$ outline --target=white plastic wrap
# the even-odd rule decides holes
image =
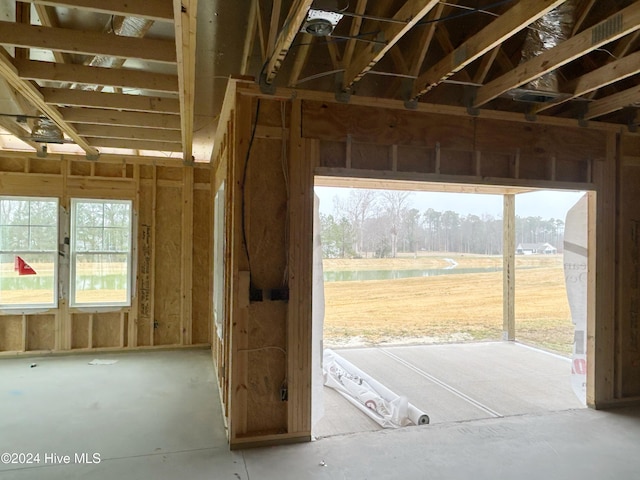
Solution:
[[[587,315],[588,233],[587,229],[588,213],[588,195],[585,194],[567,213],[565,224],[564,239],[564,268],[566,288],[571,315],[574,326],[574,338],[571,380],[573,389],[579,399],[586,404],[586,386],[587,354],[586,350],[587,340]]]
[[[335,389],[354,405],[384,428],[396,428],[412,424],[419,425],[429,424],[429,418],[427,414],[408,402],[407,397],[398,395],[330,349],[325,349],[323,357],[323,365],[325,381],[325,385]]]
[[[325,309],[324,304],[324,279],[323,272],[321,235],[320,233],[319,198],[315,194],[314,203],[313,246],[313,267],[312,290],[312,347],[311,351],[312,357],[311,365],[312,369],[312,425],[314,425],[324,416],[322,358],[323,354],[323,331],[324,313]]]

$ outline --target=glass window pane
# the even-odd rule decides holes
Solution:
[[[103,227],[103,212],[104,208],[102,203],[92,202],[77,202],[75,208],[75,220],[78,226],[84,226]]]
[[[127,254],[77,254],[75,268],[75,304],[128,303],[128,276],[129,268]]]
[[[33,254],[23,254],[19,256],[26,264],[22,272],[16,270],[16,254],[0,254],[0,304],[6,306],[50,306],[55,304],[55,263],[57,259],[57,253]],[[24,274],[29,271],[28,266],[36,274]]]
[[[121,228],[110,228],[104,230],[104,250],[106,251],[125,252],[129,250],[129,231]]]
[[[102,228],[90,227],[76,228],[75,247],[76,251],[81,252],[93,251],[96,252],[103,250],[103,235],[104,231]]]
[[[0,250],[5,251],[25,251],[29,249],[29,231],[28,227],[20,226],[2,226],[0,229]]]
[[[29,223],[33,226],[57,226],[57,202],[53,201],[30,201],[30,219]]]
[[[54,227],[46,226],[42,227],[38,226],[39,227],[31,227],[30,231],[29,246],[29,250],[42,251],[46,250],[51,251],[56,250],[57,240],[57,229]]]
[[[109,204],[105,204],[104,215],[104,223],[105,227],[124,227],[128,228],[130,224],[130,205],[122,203],[113,203]]]

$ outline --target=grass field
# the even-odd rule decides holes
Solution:
[[[388,280],[325,282],[325,343],[330,346],[389,343],[430,343],[496,340],[502,337],[502,272],[449,275]],[[573,340],[573,328],[564,283],[562,256],[517,256],[516,285],[516,336],[518,340],[565,354],[570,354]],[[391,259],[325,259],[324,271],[367,269],[376,270],[430,268],[443,268],[450,265],[449,259],[455,260],[459,268],[493,267],[502,265],[501,257],[445,254]]]

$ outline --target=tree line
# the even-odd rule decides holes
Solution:
[[[440,211],[430,208],[422,212],[412,205],[412,192],[352,189],[346,198],[333,197],[333,214],[320,213],[321,233],[324,258],[396,257],[398,253],[437,252],[450,252],[495,255],[502,254],[502,218],[487,214],[479,215],[471,214],[463,215],[450,210]],[[552,218],[516,216],[516,243],[549,243],[561,251],[564,232],[564,221]]]

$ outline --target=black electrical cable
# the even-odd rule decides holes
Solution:
[[[255,119],[252,127],[252,131],[247,150],[244,167],[242,181],[242,186],[241,207],[242,211],[241,218],[242,234],[244,247],[247,258],[249,273],[251,276],[251,260],[247,242],[245,220],[245,185],[251,150],[255,137],[260,109],[260,98],[257,102],[255,114]]]
[[[491,4],[490,4],[481,8],[470,9],[463,12],[442,17],[436,19],[419,21],[415,25],[424,25],[434,23],[444,22],[445,21],[463,17],[469,15],[484,11],[504,5],[512,2],[516,0],[502,0]]]

